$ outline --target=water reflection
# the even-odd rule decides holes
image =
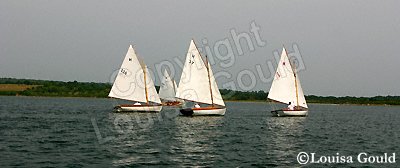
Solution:
[[[157,125],[162,118],[161,113],[111,113],[109,118],[115,134],[114,139],[110,141],[111,144],[108,150],[109,150],[114,159],[111,163],[115,166],[130,165],[149,164],[153,163],[157,164],[161,161],[156,157],[162,150],[156,146],[160,143],[154,134],[156,134],[154,129],[157,129]]]
[[[178,164],[183,164],[179,166],[194,166],[192,165],[200,166],[211,165],[217,159],[217,155],[216,146],[220,140],[221,132],[221,128],[223,124],[223,117],[209,117],[205,116],[189,117],[184,117],[180,116],[175,119],[177,130],[175,137],[178,143],[176,147],[179,151],[178,155],[172,158],[174,162]]]
[[[311,110],[307,118],[271,118],[265,103],[228,102],[229,110],[223,118],[207,117],[196,117],[192,118],[178,117],[174,110],[164,110],[160,113],[147,114],[139,113],[125,114],[111,113],[110,99],[60,98],[13,97],[0,97],[0,121],[0,134],[2,161],[0,167],[72,167],[137,167],[141,166],[174,167],[191,167],[195,166],[212,167],[294,167],[301,166],[296,161],[296,157],[299,151],[314,152],[320,155],[334,155],[338,152],[342,155],[351,155],[356,158],[357,153],[364,152],[374,154],[390,153],[399,151],[400,106],[354,106],[310,105]],[[338,164],[321,165],[312,164],[305,167],[339,167],[344,165]],[[351,164],[352,167],[365,167],[366,165]],[[137,124],[136,117],[141,119],[142,124]],[[399,166],[386,164],[383,167],[394,167]],[[151,117],[154,124],[147,122]]]
[[[306,144],[304,137],[305,125],[306,117],[284,117],[286,118],[278,117],[268,117],[267,121],[269,137],[268,144],[270,150],[267,154],[268,160],[272,162],[272,164],[283,165],[290,165],[297,164],[296,158],[298,153],[302,151],[302,147]]]

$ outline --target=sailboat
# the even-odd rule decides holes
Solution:
[[[162,108],[161,101],[156,91],[153,80],[151,78],[147,67],[142,60],[138,58],[131,44],[124,59],[114,82],[111,90],[109,93],[108,97],[126,100],[135,102],[137,103],[131,104],[121,104],[115,107],[115,111],[120,112],[126,112],[130,111],[135,112],[159,112]]]
[[[195,115],[225,115],[226,109],[224,102],[220,93],[216,82],[210,65],[206,55],[206,61],[204,62],[202,57],[193,39],[192,39],[190,43],[179,84],[179,86],[176,93],[176,97],[183,100],[192,102],[196,103],[195,107],[182,109],[179,111],[184,115],[190,116]],[[206,104],[206,107],[201,107],[197,104]]]
[[[183,101],[179,101],[177,98],[175,98],[177,86],[175,80],[171,79],[171,78],[166,69],[165,68],[163,76],[161,80],[161,84],[159,92],[159,96],[162,102],[163,106],[177,106],[182,105]]]
[[[291,63],[285,48],[283,48],[280,60],[278,63],[277,71],[276,72],[270,90],[268,94],[268,99],[277,102],[281,103],[286,104],[294,108],[287,108],[276,110],[271,111],[273,116],[306,116],[308,113],[308,108],[303,92],[298,75],[296,71],[295,66]]]

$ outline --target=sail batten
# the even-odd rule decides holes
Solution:
[[[176,97],[180,99],[196,102],[208,104],[212,105],[213,104],[221,106],[225,106],[224,102],[220,93],[212,71],[210,64],[204,62],[193,40],[190,43],[188,51],[186,57],[182,73],[176,93]],[[209,68],[207,71],[206,63]]]
[[[280,60],[279,59],[277,70],[275,74],[274,79],[268,94],[268,99],[287,104],[289,104],[289,102],[301,107],[308,108],[303,92],[298,75],[295,75],[294,69],[291,64],[285,48],[283,48]],[[297,84],[297,89],[295,88]]]

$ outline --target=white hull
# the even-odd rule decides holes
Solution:
[[[130,106],[119,105],[121,106],[116,106],[115,108],[116,112],[160,112],[162,108],[162,106],[145,106],[141,105],[137,106],[129,105]]]
[[[299,117],[306,116],[308,115],[308,111],[306,110],[277,110],[275,111],[271,111],[272,115],[278,117]]]
[[[219,115],[223,116],[225,114],[226,110],[226,108],[213,109],[205,110],[196,110],[196,108],[193,108],[193,116],[211,115]]]

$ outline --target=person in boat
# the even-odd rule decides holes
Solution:
[[[141,105],[141,103],[137,102],[135,103],[133,104],[135,105]]]
[[[294,106],[295,105],[291,104],[291,102],[289,102],[288,109],[290,110],[294,110]]]
[[[194,106],[194,108],[200,108],[200,106],[197,102]]]

